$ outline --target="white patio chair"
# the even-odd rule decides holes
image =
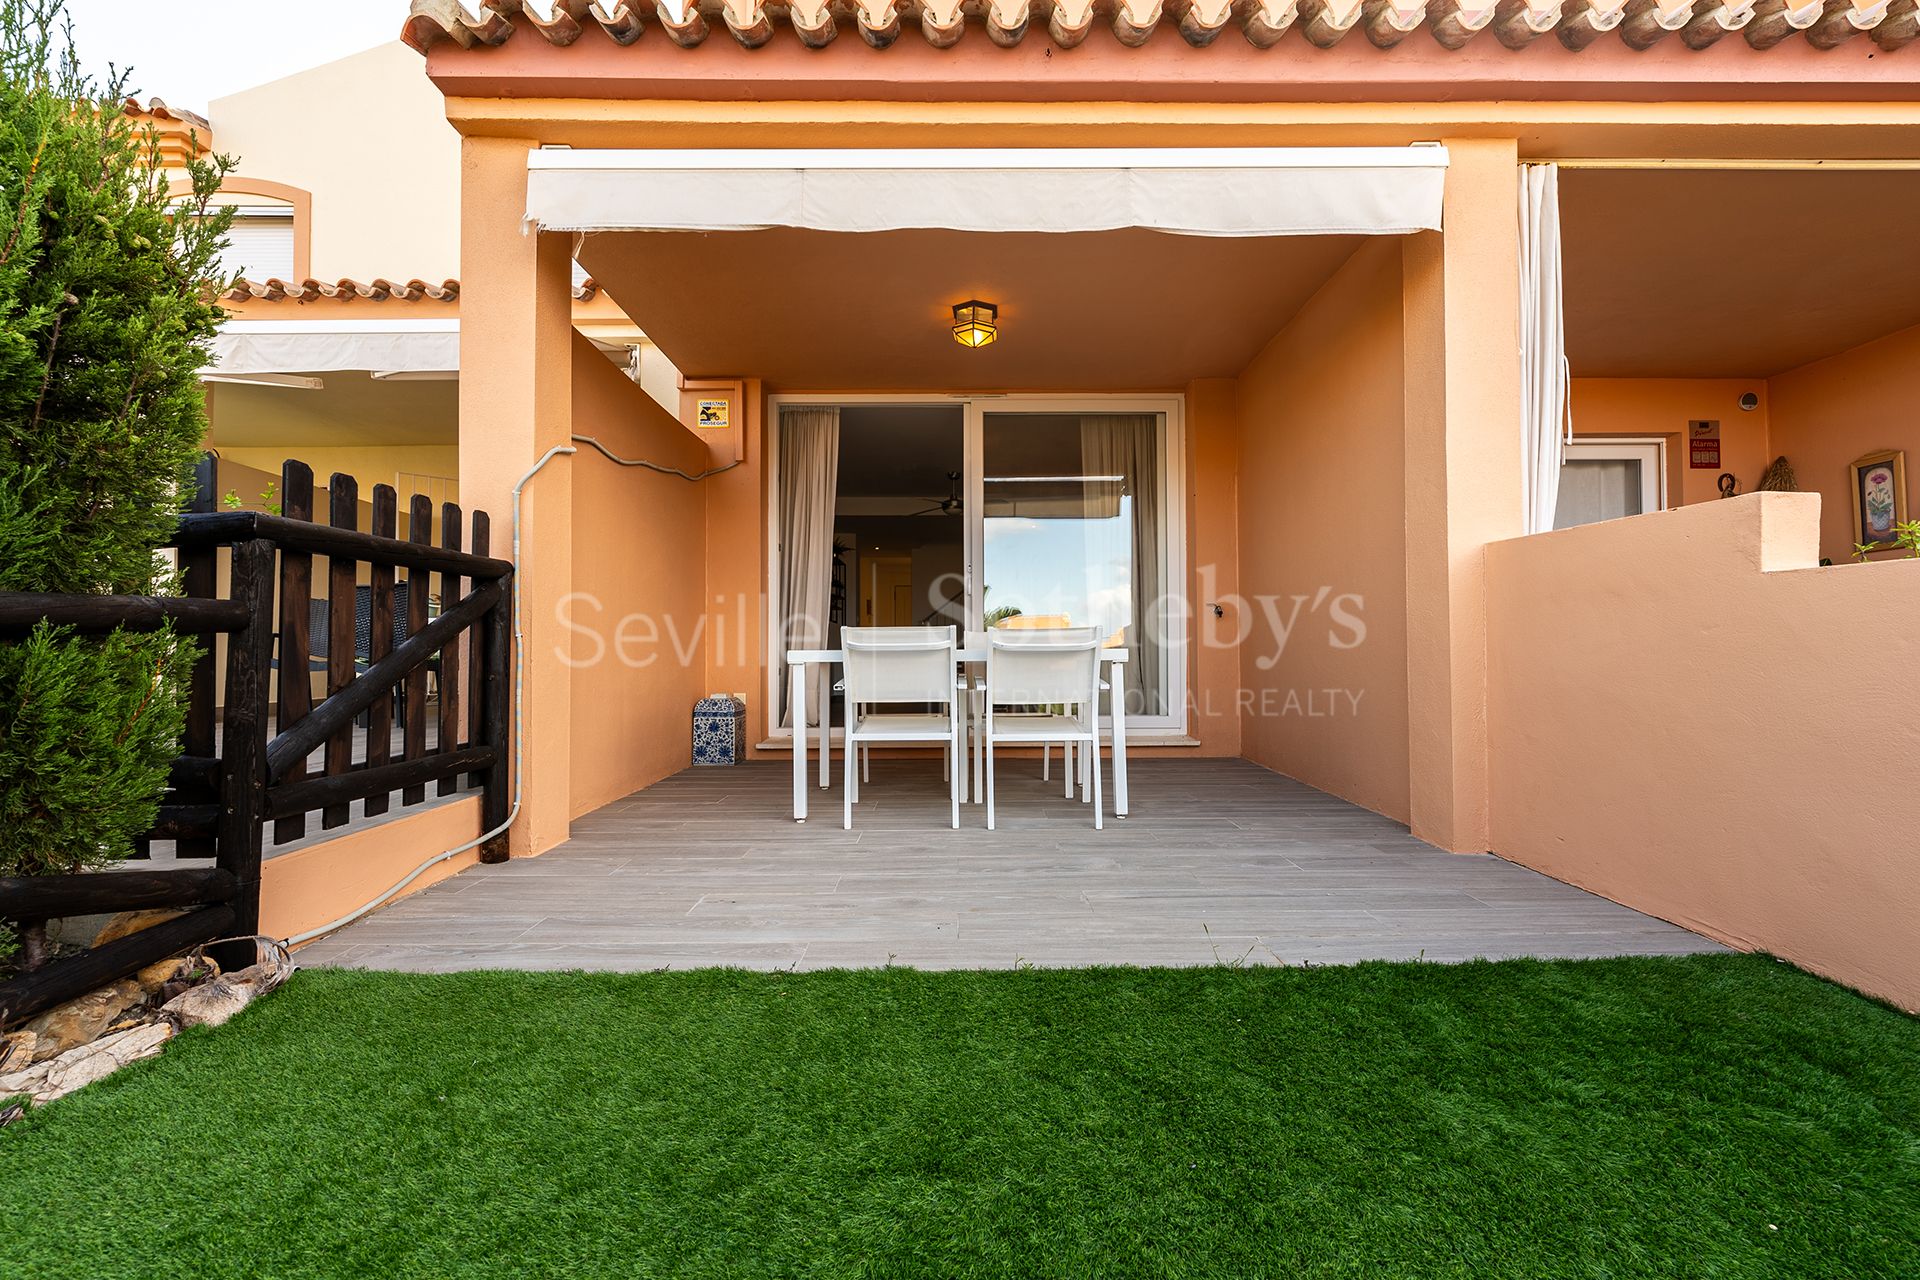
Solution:
[[[1103,636],[1097,627],[989,631],[985,702],[986,800],[988,829],[995,828],[995,744],[1062,742],[1079,748],[1090,778],[1095,828],[1103,829],[1101,775],[1098,763],[1099,651]],[[1063,713],[1019,713],[998,717],[997,708],[1029,708],[1063,706]],[[1066,770],[1071,788],[1072,768]]]
[[[857,750],[862,782],[870,782],[870,767],[872,755],[872,744],[868,743]],[[964,767],[971,718],[963,709],[962,716],[962,755],[959,763]],[[953,781],[952,770],[956,763],[951,753],[943,754],[943,782]],[[968,696],[971,687],[965,676],[956,676],[956,693],[963,699]],[[836,692],[844,694],[846,684],[843,680],[834,686]],[[964,772],[960,778],[964,790],[965,777]]]
[[[1076,775],[1079,780],[1083,803],[1089,799],[1088,762],[1083,754],[1077,767],[1071,742],[1062,742],[1061,747],[1065,799],[1073,799]],[[1059,630],[1071,627],[1070,615],[1064,614],[1042,615],[1024,615],[1016,614],[1003,619],[994,626],[1012,630],[1030,629]],[[1050,781],[1052,742],[1041,742],[1042,781]],[[1125,631],[1123,627],[1105,640],[1105,644],[1111,646],[1123,643]],[[1102,678],[1098,686],[1103,694],[1111,691],[1108,681]]]
[[[870,769],[872,754],[872,743],[859,746],[857,753],[862,783],[870,782]],[[964,768],[966,758],[965,753],[968,748],[971,718],[963,709],[962,716],[962,755],[960,763]],[[953,782],[952,770],[955,766],[955,761],[951,753],[944,753],[942,782]],[[963,699],[967,697],[971,688],[965,676],[958,676],[956,680],[956,695]],[[843,680],[835,684],[834,692],[844,694],[846,685]],[[964,773],[959,777],[964,789],[966,777]],[[860,710],[854,707],[854,714]]]
[[[955,627],[842,628],[847,716],[843,826],[849,830],[863,771],[858,765],[860,752],[871,743],[940,743],[948,756],[947,775],[952,807],[951,826],[959,828],[959,770],[961,766],[961,703],[955,676],[957,641]],[[874,709],[897,704],[944,706],[941,712],[892,712]]]

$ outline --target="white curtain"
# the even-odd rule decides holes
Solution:
[[[1520,198],[1521,357],[1527,534],[1554,529],[1564,445],[1571,439],[1570,372],[1565,352],[1565,339],[1557,165],[1539,164],[1522,166]]]
[[[780,420],[781,617],[783,630],[783,648],[827,648],[832,576],[833,530],[836,497],[840,409],[829,406],[783,407]],[[820,689],[832,668],[818,663],[808,669],[811,681],[802,717],[813,717],[818,710]],[[783,703],[780,724],[791,729],[797,721],[790,701],[790,681],[779,681]]]
[[[1610,519],[1642,514],[1642,463],[1635,459],[1583,458],[1570,461],[1563,467],[1554,528],[1563,529]]]
[[[1127,535],[1126,553],[1130,561],[1130,605],[1119,618],[1095,618],[1101,626],[1126,626],[1125,646],[1129,654],[1129,713],[1157,715],[1166,714],[1163,672],[1167,622],[1161,551],[1161,506],[1159,420],[1155,414],[1084,415],[1081,420],[1082,467],[1087,476],[1123,476],[1123,494],[1130,500],[1131,528]],[[1090,594],[1098,600],[1106,586],[1096,548],[1088,569],[1097,579],[1090,583]]]

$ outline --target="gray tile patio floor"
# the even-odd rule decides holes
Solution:
[[[1094,832],[1088,805],[1066,801],[1030,760],[1002,762],[998,831],[986,832],[980,808],[964,807],[961,831],[948,829],[944,785],[930,762],[876,760],[850,832],[840,828],[839,792],[815,793],[811,821],[791,821],[790,769],[782,762],[686,771],[576,821],[571,841],[541,857],[476,868],[399,902],[298,953],[300,963],[423,971],[485,968],[635,970],[723,965],[800,970],[902,964],[925,968],[1040,966],[1345,963],[1369,958],[1582,957],[1723,950],[1708,939],[1491,856],[1448,855],[1415,839],[1394,822],[1241,760],[1134,762],[1131,817]]]

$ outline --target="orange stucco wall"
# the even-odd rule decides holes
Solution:
[[[1891,449],[1906,450],[1910,518],[1920,518],[1920,327],[1914,327],[1770,379],[1770,428],[1774,450],[1790,458],[1802,490],[1817,490],[1824,495],[1820,542],[1821,554],[1841,564],[1853,557],[1852,509],[1848,463],[1865,454]]]
[[[1514,212],[1517,154],[1514,140],[1443,138],[1450,155],[1441,233],[1422,233],[1403,238],[1406,592],[1408,693],[1409,825],[1414,835],[1453,852],[1484,852],[1488,837],[1488,744],[1485,708],[1488,638],[1483,551],[1488,543],[1524,532],[1521,443],[1518,222]]]
[[[1920,793],[1908,776],[1920,739],[1906,691],[1920,662],[1920,564],[1909,561],[1816,568],[1821,499],[1814,494],[1759,494],[1495,544],[1489,550],[1492,848],[1507,858],[1742,947],[1763,949],[1913,1010],[1920,1007],[1920,853],[1909,835],[1920,828]]]
[[[471,795],[421,809],[331,840],[268,858],[262,865],[260,933],[278,938],[286,938],[330,923],[374,900],[439,852],[470,842],[480,833],[480,796]],[[477,853],[470,849],[431,867],[397,896],[415,893],[476,863]]]
[[[462,148],[461,208],[460,479],[464,505],[492,512],[496,553],[511,543],[515,486],[522,491],[517,582],[524,642],[520,696],[527,710],[517,783],[526,805],[509,838],[514,856],[541,853],[568,838],[571,797],[571,731],[567,714],[542,714],[540,708],[572,708],[569,638],[559,622],[556,605],[573,590],[573,466],[559,459],[533,471],[550,450],[567,447],[572,428],[573,343],[569,237],[522,234],[518,220],[526,199],[527,144],[492,138],[466,138]]]
[[[1238,679],[1253,703],[1243,711],[1242,750],[1249,759],[1406,822],[1409,804],[1401,245],[1384,239],[1362,247],[1258,356],[1239,379],[1239,570],[1243,633]]]
[[[710,690],[737,694],[747,702],[749,753],[768,736],[766,681],[766,615],[765,392],[758,379],[746,379],[689,391],[681,420],[695,420],[694,399],[727,398],[733,427],[725,433],[702,433],[705,467],[736,465],[702,482],[707,498],[707,589],[706,678]]]
[[[1577,378],[1572,382],[1571,403],[1575,439],[1587,436],[1663,437],[1667,445],[1667,490],[1669,507],[1719,499],[1718,478],[1723,471],[1735,474],[1742,493],[1754,490],[1772,457],[1768,442],[1769,405],[1766,382],[1761,379],[1679,379]],[[1717,420],[1721,425],[1721,466],[1710,469],[1689,466],[1688,423],[1694,420]],[[1745,412],[1738,405],[1742,393],[1753,393],[1761,400],[1757,409]]]
[[[588,812],[690,764],[690,711],[706,689],[703,659],[707,497],[701,483],[611,461],[586,444],[570,461],[573,483],[573,591],[561,603],[572,670],[570,720],[570,818]],[[573,431],[598,439],[615,454],[697,473],[707,462],[705,446],[579,334],[573,336]]]
[[[1197,754],[1211,756],[1241,755],[1243,712],[1239,704],[1241,653],[1234,640],[1242,611],[1223,605],[1218,619],[1209,606],[1240,595],[1239,545],[1240,461],[1239,383],[1232,379],[1208,379],[1191,383],[1186,392],[1189,597],[1193,619],[1188,635],[1189,673],[1188,732],[1198,743]]]
[[[1903,330],[1836,355],[1766,379],[1575,379],[1571,387],[1575,436],[1664,436],[1668,442],[1668,504],[1678,506],[1718,499],[1717,478],[1722,470],[1736,474],[1742,493],[1754,491],[1765,467],[1780,455],[1790,459],[1800,490],[1823,495],[1820,554],[1839,563],[1853,558],[1848,463],[1870,452],[1901,448],[1909,453],[1909,505],[1920,514],[1920,437],[1920,329]],[[1689,419],[1719,419],[1722,432],[1722,467],[1696,470],[1688,466],[1685,435]],[[1748,391],[1758,396],[1761,405],[1754,411],[1741,411],[1737,399]]]

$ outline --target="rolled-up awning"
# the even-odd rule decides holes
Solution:
[[[528,222],[555,231],[742,231],[779,227],[841,232],[935,229],[986,232],[1066,233],[1145,228],[1181,234],[1240,237],[1409,233],[1440,228],[1447,151],[1436,143],[1403,147],[1307,148],[923,150],[536,150],[529,153]]]
[[[227,376],[344,371],[400,373],[454,372],[459,369],[459,335],[457,319],[377,319],[265,320],[233,319],[226,322],[214,339],[214,362],[206,373]]]

